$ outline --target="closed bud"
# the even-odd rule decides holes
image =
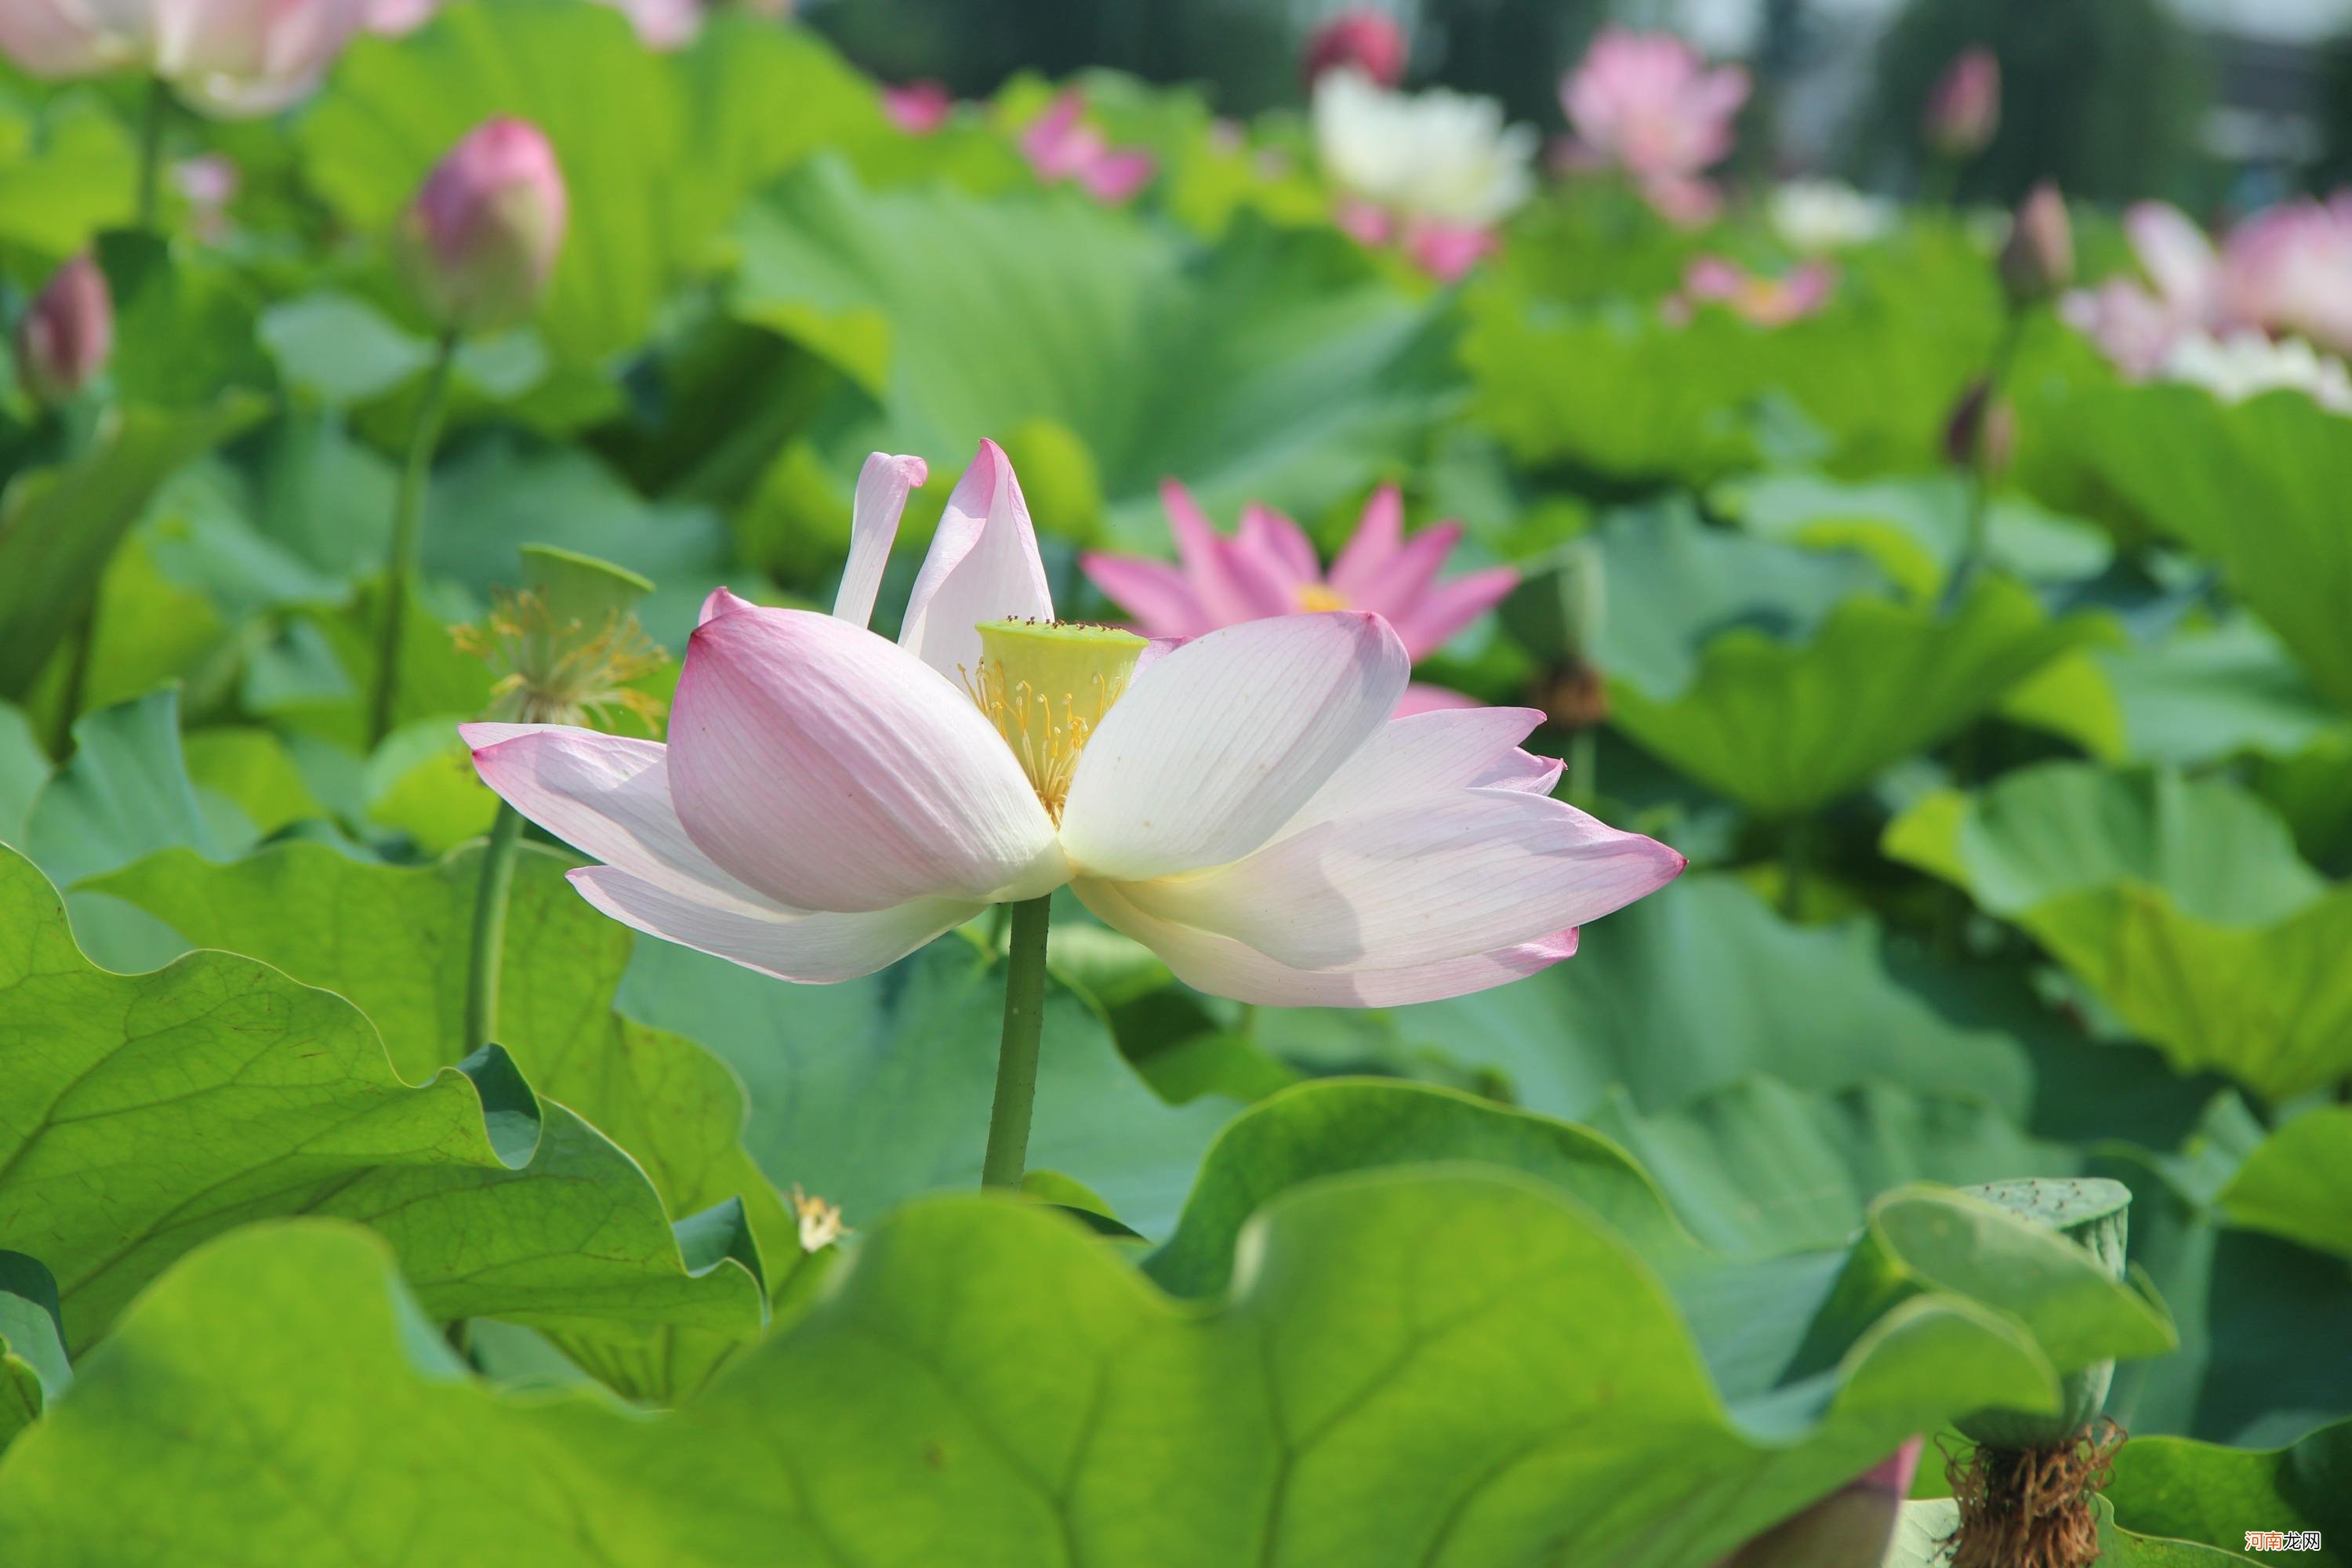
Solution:
[[[544,292],[561,251],[568,217],[567,191],[552,147],[539,128],[522,120],[499,117],[484,123],[457,144],[431,173],[403,220],[400,241],[403,261],[419,296],[440,324],[461,333],[509,327],[530,314]]]
[[[1998,59],[1990,49],[1979,47],[1966,50],[1951,63],[1931,93],[1924,118],[1929,143],[1943,156],[1955,160],[1972,157],[1989,145],[1998,128],[2000,110],[2001,83]]]
[[[2013,303],[2025,304],[2049,299],[2066,289],[2074,277],[2074,258],[2071,222],[2063,198],[2053,183],[2043,181],[2036,185],[2017,210],[1998,265],[2002,282]]]
[[[67,262],[53,275],[19,320],[14,341],[18,378],[34,397],[45,404],[57,404],[74,397],[105,368],[112,351],[114,337],[113,306],[107,280],[92,258],[84,254]]]
[[[1946,428],[1946,457],[1956,468],[1979,470],[1990,477],[2005,471],[2013,455],[2016,433],[2014,412],[2007,402],[1992,395],[1990,382],[1981,379],[1972,384],[1957,404]]]
[[[1408,39],[1399,24],[1386,13],[1367,8],[1341,12],[1318,27],[1309,39],[1303,60],[1303,75],[1309,87],[1327,71],[1353,68],[1383,87],[1394,87],[1404,76],[1408,56]]]

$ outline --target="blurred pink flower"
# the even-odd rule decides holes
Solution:
[[[1573,157],[1580,163],[1619,168],[1633,178],[1662,213],[1677,223],[1699,222],[1713,215],[1715,200],[1699,175],[1733,150],[1736,116],[1750,92],[1748,73],[1737,65],[1707,69],[1689,45],[1669,32],[1637,33],[1612,26],[1603,28],[1579,66],[1560,82],[1559,99],[1577,138]]]
[[[2111,277],[2094,289],[2072,292],[2060,303],[2061,317],[2094,340],[2113,363],[2129,377],[2141,378],[2156,373],[2183,335],[2207,332],[2222,325],[2220,293],[2221,262],[2213,246],[2191,218],[2168,204],[2145,201],[2127,209],[2123,222],[2142,269],[2155,287],[2153,292],[2134,279]]]
[[[698,37],[704,20],[703,0],[597,0],[627,16],[642,42],[649,48],[667,52],[682,47]]]
[[[226,229],[227,209],[241,187],[242,175],[236,163],[226,154],[215,153],[178,161],[172,168],[172,180],[189,205],[194,231],[206,239],[216,239]]]
[[[1367,7],[1340,12],[1321,25],[1309,38],[1304,56],[1303,76],[1310,88],[1325,72],[1338,68],[1355,68],[1382,87],[1393,88],[1404,76],[1408,57],[1407,36],[1393,17],[1385,12]]]
[[[72,258],[56,270],[16,322],[14,345],[18,380],[36,400],[47,405],[61,403],[79,394],[107,366],[115,340],[113,304],[108,279],[88,253]]]
[[[1111,147],[1098,130],[1086,122],[1084,94],[1074,89],[1064,91],[1044,115],[1024,131],[1019,147],[1039,179],[1048,183],[1075,182],[1097,202],[1112,205],[1129,199],[1149,183],[1157,170],[1157,159],[1144,149]]]
[[[403,37],[420,28],[437,13],[441,0],[369,0],[365,26],[370,32],[391,37]]]
[[[367,0],[0,0],[0,50],[29,73],[48,79],[70,79],[131,69],[144,70],[168,82],[188,106],[218,118],[246,118],[274,113],[308,96],[367,16]]]
[[[1721,303],[1752,324],[1769,328],[1780,327],[1815,313],[1828,302],[1837,282],[1837,268],[1823,260],[1802,262],[1784,275],[1773,276],[1751,272],[1720,257],[1707,256],[1694,259],[1686,268],[1683,291],[1669,302],[1669,316],[1686,320],[1696,303]]]
[[[2001,104],[2001,79],[1999,60],[1990,49],[1977,46],[1965,51],[1951,63],[1930,94],[1924,118],[1929,142],[1944,158],[1958,160],[1972,157],[1990,142],[1998,128]]]
[[[1174,564],[1155,559],[1087,552],[1080,563],[1096,586],[1122,608],[1147,637],[1184,638],[1247,621],[1308,611],[1369,610],[1391,623],[1412,661],[1424,659],[1511,592],[1520,579],[1514,568],[1487,568],[1441,583],[1437,575],[1464,531],[1460,522],[1442,521],[1406,537],[1400,492],[1385,485],[1367,503],[1354,534],[1325,574],[1305,532],[1290,519],[1255,502],[1244,508],[1237,535],[1221,533],[1181,484],[1172,479],[1162,483],[1162,497],[1180,560]],[[1414,683],[1403,694],[1399,714],[1474,705],[1472,699],[1441,688]]]
[[[2303,336],[2320,348],[2352,353],[2352,191],[2346,191],[2326,203],[2305,199],[2269,207],[2236,226],[2224,246],[2217,288],[2220,313],[2230,324],[2257,326],[2275,334]]]
[[[914,135],[929,135],[943,125],[953,110],[953,98],[944,84],[931,80],[920,80],[899,85],[884,85],[881,89],[881,102],[885,117],[899,130]]]
[[[531,311],[550,281],[562,248],[569,216],[569,195],[553,148],[537,125],[503,116],[486,122],[462,140],[431,172],[404,218],[400,239],[403,260],[419,294],[438,321],[454,331],[477,331],[509,326]]]

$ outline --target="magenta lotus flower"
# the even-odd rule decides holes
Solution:
[[[1473,709],[1391,718],[1409,675],[1405,647],[1378,616],[1336,611],[1247,621],[1167,649],[1110,627],[1058,626],[1025,502],[1003,451],[986,441],[948,502],[894,643],[864,626],[919,459],[875,454],[860,479],[850,558],[833,614],[760,608],[719,590],[688,647],[666,745],[561,726],[477,724],[465,729],[482,778],[525,816],[602,862],[570,874],[590,902],[635,929],[788,980],[830,983],[873,972],[997,902],[1032,900],[1063,886],[1201,990],[1265,1005],[1387,1005],[1475,992],[1569,957],[1578,927],[1654,889],[1680,872],[1684,858],[1652,839],[1615,831],[1549,795],[1560,764],[1518,749],[1538,718],[1532,710]]]
[[[370,0],[6,0],[0,4],[0,51],[35,76],[68,79],[133,68],[165,79],[189,106],[219,118],[243,118],[274,113],[311,94],[334,59],[366,20]]]
[[[1391,16],[1381,10],[1360,8],[1339,12],[1318,27],[1309,38],[1303,57],[1302,74],[1309,88],[1328,71],[1352,68],[1382,87],[1393,88],[1403,79],[1410,47],[1404,31]]]
[[[114,307],[107,279],[87,253],[68,260],[54,273],[17,321],[14,342],[18,380],[36,399],[47,405],[64,402],[78,395],[105,369],[114,344]]]
[[[1581,63],[1560,82],[1560,101],[1577,138],[1570,155],[1577,163],[1619,168],[1633,179],[1654,206],[1675,222],[1697,223],[1712,216],[1719,203],[1712,186],[1699,176],[1728,154],[1734,146],[1734,121],[1750,89],[1748,74],[1737,65],[1708,69],[1685,42],[1668,32],[1637,33],[1612,26],[1601,29]]]
[[[1028,127],[1020,139],[1020,149],[1039,179],[1048,183],[1075,182],[1097,202],[1111,205],[1128,200],[1150,181],[1157,170],[1157,159],[1148,150],[1111,147],[1099,131],[1085,121],[1085,97],[1074,89],[1061,94],[1045,114]]]
[[[1447,521],[1405,536],[1401,496],[1394,486],[1383,486],[1367,503],[1354,534],[1326,574],[1303,531],[1290,518],[1255,503],[1244,509],[1238,534],[1226,536],[1213,524],[1181,484],[1170,479],[1161,489],[1180,563],[1089,552],[1080,557],[1083,570],[1150,637],[1189,638],[1223,627],[1307,611],[1360,610],[1380,615],[1391,626],[1412,661],[1424,659],[1511,592],[1519,577],[1511,567],[1488,568],[1440,583],[1437,576],[1463,531],[1461,523]],[[1400,697],[1400,715],[1472,704],[1470,699],[1444,689],[1414,683]]]
[[[559,258],[568,220],[569,198],[554,151],[542,132],[528,121],[504,116],[486,122],[467,136],[433,169],[404,219],[400,248],[411,280],[436,320],[454,331],[480,331],[511,325],[529,314],[545,290]]]
[[[947,121],[953,108],[953,97],[943,83],[926,80],[899,85],[885,85],[879,93],[885,117],[897,128],[912,135],[929,135],[940,129]]]
[[[1925,112],[1925,126],[1930,144],[1946,159],[1960,160],[1973,157],[1989,144],[1997,132],[2001,104],[2001,80],[1999,61],[1990,49],[1976,46],[1955,58],[1931,92]]]
[[[2252,216],[2231,232],[2224,248],[2217,287],[2221,314],[2230,324],[2262,328],[2274,334],[2304,337],[2322,349],[2352,353],[2352,192],[2344,192],[2326,203],[2306,200],[2281,204]]]
[[[1823,260],[1806,261],[1780,276],[1753,273],[1718,256],[1696,258],[1686,268],[1683,291],[1668,302],[1669,318],[1686,321],[1695,304],[1709,303],[1724,305],[1746,321],[1761,327],[1777,328],[1810,316],[1826,305],[1835,289],[1837,268]]]

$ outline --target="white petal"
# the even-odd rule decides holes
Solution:
[[[672,889],[609,866],[571,871],[570,879],[586,900],[609,916],[650,935],[713,954],[754,970],[791,981],[817,984],[851,980],[882,968],[979,912],[985,905],[949,900],[921,900],[867,913],[763,913],[699,902]]]
[[[719,616],[693,633],[674,702],[667,762],[672,796],[684,829],[712,861],[776,901],[797,910],[876,911],[923,897],[992,901],[1038,896],[1067,879],[1050,820],[1006,744],[966,694],[888,640],[825,615],[753,608]]]
[[[1410,662],[1393,632],[1376,616],[1354,611],[1254,620],[1193,639],[1158,660],[1111,709],[1080,759],[1062,821],[1062,841],[1074,864],[1092,875],[1135,881],[1225,863],[1263,845],[1382,727],[1408,680]]]
[[[832,614],[863,627],[870,623],[876,599],[910,489],[928,482],[928,464],[919,457],[871,453],[862,468],[855,496],[850,548]]]
[[[1460,995],[1507,984],[1568,958],[1576,951],[1577,932],[1573,929],[1497,951],[1429,964],[1390,970],[1311,972],[1292,968],[1230,937],[1157,920],[1129,902],[1122,885],[1080,879],[1073,887],[1084,903],[1105,921],[1150,948],[1187,984],[1212,994],[1261,1005],[1396,1006]]]
[[[1155,918],[1230,936],[1291,967],[1311,970],[1407,968],[1475,954],[1532,941],[1608,913],[1670,881],[1684,868],[1684,858],[1654,840],[1612,829],[1563,803],[1509,790],[1471,789],[1318,824],[1233,864],[1190,876],[1129,884],[1123,890],[1130,903]]]
[[[1517,748],[1541,721],[1540,710],[1522,708],[1468,708],[1429,710],[1388,721],[1293,817],[1283,832],[1424,795],[1444,794],[1475,785],[1524,786],[1541,775],[1557,776],[1558,763],[1533,758]]]
[[[978,667],[981,643],[973,628],[981,622],[1000,619],[1053,620],[1055,612],[1030,517],[1009,458],[994,442],[985,440],[950,499],[911,594],[899,643],[949,679]]]

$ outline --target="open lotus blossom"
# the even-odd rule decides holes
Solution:
[[[1867,244],[1891,233],[1899,223],[1899,208],[1891,202],[1834,180],[1811,179],[1783,182],[1774,187],[1767,206],[1772,228],[1786,244],[1807,253],[1832,251]]]
[[[1654,207],[1675,223],[1703,224],[1718,211],[1721,199],[1702,173],[1726,157],[1735,145],[1734,121],[1751,88],[1748,73],[1737,65],[1708,68],[1685,41],[1667,32],[1637,33],[1612,26],[1602,28],[1581,62],[1560,82],[1559,99],[1576,138],[1570,151],[1571,164],[1620,168],[1636,182]]]
[[[2302,339],[2273,339],[2252,330],[2238,330],[2217,338],[2195,331],[2175,340],[2158,373],[2162,379],[2201,386],[2225,402],[2238,402],[2279,388],[2302,392],[2332,412],[2352,414],[2352,376],[2342,359],[2319,353]]]
[[[1397,245],[1422,268],[1442,279],[1456,278],[1493,247],[1495,228],[1532,195],[1538,136],[1532,127],[1507,125],[1497,100],[1438,89],[1410,95],[1388,89],[1357,68],[1328,70],[1316,80],[1312,113],[1318,156],[1328,175],[1345,194],[1338,215],[1343,228],[1369,245]]]
[[[1822,260],[1805,261],[1780,277],[1751,272],[1724,258],[1711,256],[1695,258],[1686,268],[1683,290],[1665,303],[1669,320],[1687,321],[1697,304],[1721,304],[1754,325],[1770,328],[1783,326],[1815,313],[1827,303],[1835,289],[1837,268]]]
[[[2230,233],[2216,283],[2221,314],[2230,324],[2257,327],[2278,335],[2305,337],[2321,349],[2352,353],[2352,190],[2324,203],[2311,199],[2281,204],[2252,216]]]
[[[948,120],[953,109],[953,97],[946,86],[939,81],[924,80],[899,85],[884,85],[879,91],[885,118],[897,128],[913,135],[928,135],[939,130]]]
[[[1520,580],[1512,567],[1486,568],[1440,583],[1437,576],[1463,532],[1460,522],[1444,521],[1406,536],[1402,497],[1394,486],[1382,486],[1368,501],[1354,533],[1326,574],[1309,541],[1294,521],[1255,502],[1244,508],[1237,535],[1221,533],[1181,484],[1170,479],[1161,487],[1179,563],[1090,552],[1080,557],[1083,571],[1148,637],[1183,639],[1244,622],[1307,611],[1362,610],[1380,615],[1392,626],[1412,661],[1424,659],[1508,595]],[[1400,716],[1442,708],[1475,706],[1471,699],[1445,689],[1417,682],[1406,687],[1398,710]]]
[[[1087,121],[1084,94],[1071,89],[1059,95],[1047,111],[1023,132],[1020,149],[1039,179],[1049,183],[1074,182],[1098,202],[1110,205],[1126,201],[1145,186],[1158,171],[1156,156],[1142,148],[1112,148],[1100,132]]]
[[[2140,379],[2158,372],[2180,337],[2221,328],[2220,258],[2201,229],[2180,210],[2162,203],[2142,202],[2126,210],[2125,226],[2136,255],[2153,289],[2129,278],[2111,278],[2094,289],[2073,291],[2061,302],[2061,316],[2091,337],[2125,374]]]
[[[35,76],[66,79],[131,69],[149,73],[169,83],[183,100],[203,112],[222,118],[254,117],[276,112],[310,95],[336,57],[368,19],[371,0],[5,0],[0,6],[0,51]]]
[[[876,454],[859,479],[852,549],[833,615],[756,607],[721,589],[711,596],[685,658],[666,745],[562,726],[478,724],[465,729],[482,778],[525,816],[602,862],[570,874],[590,902],[635,929],[795,982],[843,981],[881,967],[995,903],[1034,900],[1063,885],[1198,988],[1254,1003],[1384,1005],[1474,992],[1549,966],[1574,952],[1577,927],[1662,886],[1684,868],[1682,856],[1549,798],[1559,764],[1518,748],[1538,717],[1530,710],[1473,709],[1392,718],[1409,676],[1406,649],[1384,620],[1359,611],[1250,620],[1169,649],[1117,628],[1058,625],[1025,503],[1003,450],[986,442],[949,500],[894,643],[866,626],[908,488],[926,476],[920,459]]]

